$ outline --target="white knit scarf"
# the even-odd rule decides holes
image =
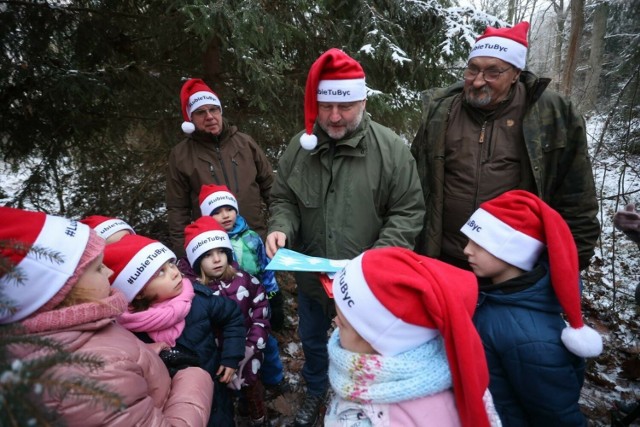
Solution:
[[[438,393],[452,387],[452,379],[442,338],[439,336],[416,348],[394,356],[385,356],[374,354],[353,353],[341,347],[339,341],[339,328],[332,333],[328,343],[329,359],[329,379],[332,387],[336,394],[346,400],[364,403],[389,404],[414,399]]]

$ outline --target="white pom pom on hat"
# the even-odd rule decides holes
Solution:
[[[187,134],[190,134],[194,132],[195,130],[195,126],[192,122],[188,122],[186,121],[182,123],[181,127],[183,132]]]
[[[214,105],[222,108],[220,99],[201,79],[189,78],[183,85],[180,93],[181,107],[184,121],[181,126],[184,133],[190,134],[195,131],[195,126],[191,121],[191,114],[199,107],[205,105]]]
[[[313,129],[318,113],[318,102],[352,102],[366,99],[366,93],[365,74],[360,64],[340,49],[332,48],[323,53],[312,65],[309,71],[305,91],[305,132],[300,138],[301,146],[307,150],[314,150],[317,145],[317,138],[313,133]]]
[[[570,325],[561,332],[561,339],[566,348],[575,355],[582,357],[595,357],[603,351],[602,337],[594,330],[584,324],[581,309],[580,280],[577,249],[570,229],[560,214],[535,195],[523,190],[512,190],[482,204],[462,227],[461,232],[480,246],[499,259],[528,272],[537,264],[541,253],[546,248],[548,252],[551,285]]]

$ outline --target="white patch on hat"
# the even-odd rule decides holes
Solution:
[[[224,206],[232,206],[239,214],[239,210],[237,200],[230,192],[224,191],[216,191],[207,196],[200,205],[200,209],[203,216],[211,216],[214,211],[218,208]]]
[[[518,42],[508,38],[496,36],[489,36],[491,37],[482,38],[476,42],[469,56],[469,60],[475,57],[492,57],[500,59],[514,66],[519,69],[523,69],[526,64],[527,47]]]
[[[220,230],[211,230],[199,234],[188,243],[186,250],[187,257],[192,267],[198,258],[210,250],[217,248],[223,248],[233,250],[227,233]]]
[[[20,269],[24,279],[21,284],[6,277],[0,278],[0,286],[8,299],[14,302],[17,310],[13,313],[6,312],[0,313],[0,324],[10,323],[22,320],[32,314],[48,302],[65,284],[74,273],[88,242],[91,227],[77,221],[55,216],[47,215],[42,229],[34,242],[33,246],[50,250],[53,248],[63,261],[59,263],[49,257],[36,254],[32,251],[27,254],[16,267]]]
[[[214,93],[206,91],[200,91],[196,92],[190,96],[186,108],[189,118],[191,118],[193,111],[194,111],[201,106],[206,105],[213,105],[217,106],[221,108],[221,103],[218,97]]]
[[[349,102],[360,101],[366,99],[366,91],[365,78],[360,79],[328,80],[321,80],[318,85],[317,92],[317,102]]]
[[[145,246],[137,252],[122,270],[113,282],[112,286],[120,290],[125,296],[130,303],[134,298],[151,279],[154,274],[160,269],[165,262],[176,259],[175,254],[160,242],[154,242]]]
[[[363,253],[350,262],[347,267],[337,274],[333,282],[333,289],[334,301],[353,328],[379,353],[386,356],[392,356],[417,347],[439,335],[439,330],[407,323],[400,319],[379,301],[371,291],[364,277],[362,269],[362,263]]]
[[[106,240],[111,236],[116,233],[123,230],[127,230],[134,234],[136,233],[131,226],[130,226],[124,221],[120,219],[111,219],[101,223],[96,227],[94,229],[99,236]]]
[[[540,241],[510,226],[480,207],[474,213],[462,227],[460,231],[484,249],[496,257],[525,271],[530,271],[535,265],[546,246]]]

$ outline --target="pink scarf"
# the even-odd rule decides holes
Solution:
[[[126,312],[117,318],[117,322],[132,332],[146,332],[156,342],[164,342],[172,347],[175,346],[177,338],[182,334],[185,326],[185,319],[191,308],[191,304],[195,294],[191,283],[189,279],[184,278],[182,282],[182,291],[180,295],[153,305],[146,310],[134,313]]]

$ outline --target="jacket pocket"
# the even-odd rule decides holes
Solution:
[[[311,172],[308,167],[301,166],[303,167],[297,167],[289,177],[287,183],[290,188],[298,199],[298,203],[305,208],[310,209],[318,208],[322,206],[322,197],[320,191],[322,183],[322,178],[319,176],[314,176]]]

